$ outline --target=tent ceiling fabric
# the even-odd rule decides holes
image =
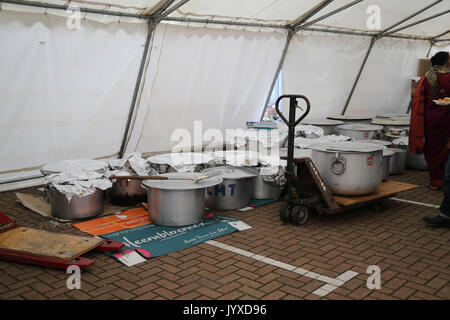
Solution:
[[[196,0],[190,0],[169,15],[168,18],[186,18],[190,19],[199,18],[233,22],[262,23],[280,25],[287,25],[293,23],[323,2],[323,0]],[[375,6],[380,9],[381,19],[381,30],[435,2],[435,0],[365,0],[319,22],[316,26],[342,30],[350,30],[362,32],[377,32],[381,31],[368,28],[367,23],[370,14],[367,10],[369,6]],[[72,4],[82,7],[108,11],[115,11],[124,13],[145,14],[152,14],[164,4],[167,0],[71,0]],[[401,31],[400,34],[412,36],[421,36],[432,37],[449,29],[450,25],[449,13],[442,16]],[[414,22],[448,10],[450,6],[450,0],[442,0],[440,3],[425,11],[402,25]],[[309,21],[352,2],[354,0],[334,0],[310,19]],[[57,4],[67,6],[68,0],[28,0],[28,2]],[[175,0],[171,6],[177,5],[182,0]]]

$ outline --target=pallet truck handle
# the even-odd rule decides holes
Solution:
[[[275,108],[277,113],[285,123],[289,126],[289,123],[291,119],[287,120],[280,111],[279,108],[279,102],[283,99],[288,97],[291,101],[291,105],[294,100],[296,104],[296,106],[298,106],[296,98],[297,99],[304,99],[307,105],[307,109],[305,113],[296,121],[292,125],[297,126],[308,114],[310,110],[310,104],[309,100],[306,96],[302,95],[281,95],[276,101]],[[294,115],[295,117],[295,113],[294,111]]]

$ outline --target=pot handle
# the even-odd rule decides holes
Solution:
[[[337,152],[335,157],[332,158],[332,163],[331,161],[330,169],[334,174],[339,175],[343,174],[345,172],[346,168],[346,163],[345,158],[339,157],[339,153]]]

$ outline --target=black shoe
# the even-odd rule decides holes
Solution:
[[[423,219],[429,226],[436,227],[443,227],[450,228],[450,219],[447,219],[443,217],[440,215],[433,217],[424,217]]]

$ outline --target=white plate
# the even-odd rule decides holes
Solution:
[[[437,100],[433,100],[433,102],[434,102],[438,105],[445,106],[449,106],[450,104],[450,102],[440,102]]]

